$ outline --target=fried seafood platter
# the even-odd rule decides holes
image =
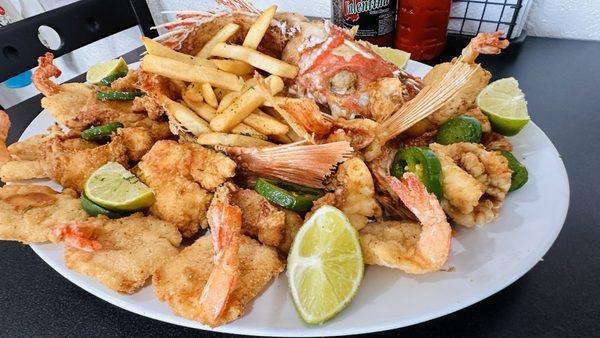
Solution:
[[[447,273],[456,233],[482,231],[502,213],[510,212],[503,206],[509,194],[527,184],[528,171],[511,152],[514,148],[508,137],[517,134],[529,120],[523,95],[515,79],[503,79],[490,84],[491,74],[475,62],[479,54],[499,54],[508,44],[501,32],[479,34],[453,61],[437,65],[422,78],[412,74],[366,42],[353,39],[355,30],[342,29],[325,20],[309,20],[298,13],[278,13],[275,5],[261,11],[245,1],[218,1],[222,10],[210,12],[192,10],[175,14],[177,19],[162,26],[168,31],[155,39],[141,38],[146,49],[137,70],[116,59],[90,68],[86,83],[56,84],[51,78],[61,75],[50,53],[41,56],[32,80],[44,96],[41,104],[57,123],[45,132],[7,146],[5,142],[10,120],[3,111],[0,115],[0,179],[9,185],[0,188],[0,240],[64,247],[64,266],[99,283],[119,297],[155,296],[172,314],[215,328],[249,315],[259,306],[282,306],[279,302],[293,303],[299,315],[307,324],[323,324],[361,295],[360,288],[365,267],[378,266],[399,280]],[[27,180],[50,179],[61,187],[60,192]],[[264,300],[267,295],[278,295],[278,299]]]

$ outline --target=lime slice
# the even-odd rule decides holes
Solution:
[[[347,306],[358,291],[363,277],[364,266],[358,233],[350,223],[344,213],[331,206],[322,206],[304,224],[294,239],[287,261],[288,265],[287,274],[293,301],[299,314],[306,323],[313,324],[320,324],[333,317]]]
[[[527,104],[524,93],[520,90],[519,85],[517,80],[511,77],[498,80],[490,84],[480,92],[477,98],[477,104],[481,110],[487,114],[494,130],[495,130],[503,135],[510,136],[516,135],[529,122],[530,118],[528,114]]]
[[[88,213],[88,215],[95,217],[99,215],[104,215],[111,219],[115,219],[127,216],[130,214],[128,212],[114,211],[105,208],[92,202],[83,193],[80,198],[81,208]]]
[[[394,64],[400,68],[404,68],[410,58],[410,53],[400,50],[392,48],[386,47],[380,47],[376,45],[372,45],[372,49],[381,57],[385,60]]]
[[[110,78],[113,80],[117,78],[124,73],[126,74],[128,70],[127,65],[123,58],[120,58],[107,61],[102,63],[96,64],[90,67],[86,75],[86,82],[94,84],[103,84],[103,80],[106,78]]]
[[[154,203],[155,199],[153,191],[119,163],[113,162],[109,162],[95,171],[88,179],[85,184],[84,191],[88,199],[97,204],[108,209],[120,211],[137,211],[148,207]]]

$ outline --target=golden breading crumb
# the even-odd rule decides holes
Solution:
[[[59,193],[46,186],[32,185],[11,185],[0,188],[0,239],[19,241],[25,244],[47,242],[49,237],[50,228],[61,222],[85,220],[88,216],[81,208],[79,200],[75,191],[66,188],[63,193]]]
[[[178,255],[164,264],[154,273],[152,282],[159,300],[166,302],[175,314],[213,326],[221,325],[234,320],[244,313],[245,306],[265,288],[269,282],[279,275],[284,270],[284,263],[279,257],[275,249],[261,244],[250,238],[243,235],[239,251],[240,265],[240,277],[237,281],[236,287],[229,299],[228,307],[220,318],[220,322],[215,323],[203,317],[199,302],[203,289],[212,270],[213,252],[212,238],[209,234],[197,240],[192,246],[186,248]]]
[[[126,293],[132,293],[143,287],[146,281],[158,267],[178,253],[178,248],[182,237],[175,226],[151,216],[146,217],[139,213],[128,217],[114,220],[102,217],[93,218],[83,223],[85,227],[92,229],[92,237],[102,245],[100,250],[93,252],[87,252],[68,246],[65,251],[65,264],[69,268],[96,279],[108,287],[116,291]]]
[[[417,222],[405,220],[407,221],[389,221],[385,222],[371,223],[364,228],[359,232],[360,236],[362,251],[365,264],[374,265],[378,265],[401,269],[406,271],[411,269],[411,263],[408,258],[414,255],[417,243],[419,239],[421,231],[421,225]]]

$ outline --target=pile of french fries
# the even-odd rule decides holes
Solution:
[[[267,102],[267,97],[272,97],[283,91],[284,85],[282,78],[295,78],[299,68],[255,50],[264,36],[276,11],[277,6],[271,6],[262,13],[248,31],[242,45],[227,44],[227,40],[241,28],[236,24],[230,23],[213,36],[195,56],[184,54],[173,50],[149,38],[142,38],[148,54],[143,57],[141,67],[144,71],[160,75],[181,83],[185,83],[181,94],[182,100],[175,101],[165,97],[160,99],[170,118],[197,137],[199,143],[205,145],[218,145],[248,147],[273,145],[272,141],[279,143],[288,143],[294,140],[290,127],[279,115],[266,113],[261,107],[271,105]],[[264,80],[254,73],[257,69],[270,74]],[[265,95],[263,83],[271,95]]]

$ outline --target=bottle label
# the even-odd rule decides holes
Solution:
[[[394,30],[397,4],[397,0],[332,0],[332,18],[334,23],[339,26],[345,28],[350,28],[358,25],[359,27],[356,35],[360,37],[375,37],[387,34]]]

